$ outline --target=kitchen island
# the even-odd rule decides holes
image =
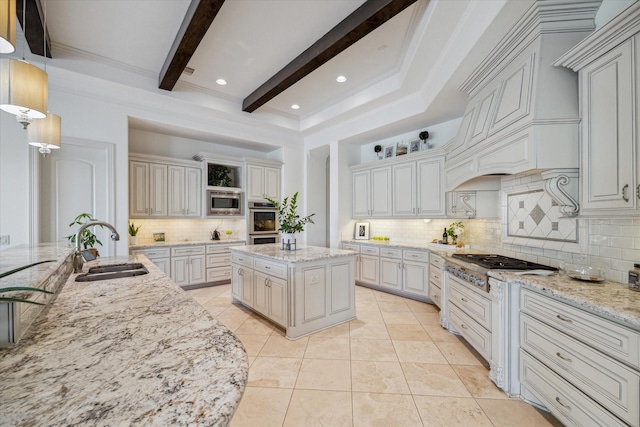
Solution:
[[[286,329],[286,338],[295,339],[312,333],[356,318],[355,303],[355,253],[345,250],[311,246],[300,247],[296,250],[283,250],[281,244],[267,244],[263,245],[240,246],[232,247],[232,301],[241,303]]]
[[[106,258],[85,264],[84,271],[95,265],[129,262],[142,262],[149,271],[147,275],[92,282],[75,282],[76,273],[71,275],[53,302],[43,311],[17,346],[0,349],[0,425],[208,425],[223,426],[229,423],[244,391],[248,374],[248,359],[242,344],[227,328],[214,319],[186,293],[144,256]]]

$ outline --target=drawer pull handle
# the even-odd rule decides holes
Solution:
[[[572,320],[563,316],[559,314],[556,317],[560,320],[564,321],[565,322],[572,323]]]
[[[463,324],[461,324],[461,327],[466,330],[468,328]]]
[[[466,303],[467,302],[469,301],[463,297],[462,296],[461,301]]]
[[[564,404],[561,402],[560,397],[556,397],[555,399],[557,403],[561,405],[564,408],[570,411],[571,410],[571,406]]]
[[[625,202],[629,202],[629,199],[627,195],[627,191],[629,187],[629,185],[627,184],[625,184],[622,189],[622,198]]]
[[[265,266],[265,269],[269,270],[271,268],[269,266]]]
[[[565,357],[559,352],[557,352],[556,355],[558,357],[564,361],[571,363],[572,361],[572,359]]]

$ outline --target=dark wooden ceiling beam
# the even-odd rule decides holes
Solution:
[[[24,16],[26,20],[26,31],[25,36],[30,50],[34,55],[44,56],[45,48],[45,36],[46,38],[46,56],[51,59],[51,50],[49,34],[44,32],[44,13],[39,0],[23,0],[16,0],[16,12],[20,25],[25,33],[25,24],[23,21],[23,5],[26,12]]]
[[[311,46],[243,100],[243,111],[251,113],[272,99],[361,39],[418,0],[368,0]]]
[[[192,0],[184,19],[162,68],[159,79],[159,88],[171,91],[174,87],[216,16],[223,4],[225,0]]]

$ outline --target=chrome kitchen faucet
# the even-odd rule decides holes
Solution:
[[[81,235],[84,230],[89,227],[98,225],[107,227],[112,231],[111,240],[118,241],[120,238],[119,234],[113,225],[103,221],[97,220],[93,221],[90,221],[84,224],[80,227],[76,233],[75,238],[75,250],[73,256],[73,261],[74,273],[78,273],[82,272],[84,261],[81,251]]]

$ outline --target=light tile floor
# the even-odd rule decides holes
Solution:
[[[223,285],[187,291],[195,300],[237,335],[245,347],[250,361],[249,381],[241,402],[231,423],[231,427],[308,426],[400,426],[404,427],[417,426],[562,426],[554,417],[516,399],[510,399],[489,380],[486,363],[460,339],[439,326],[437,309],[431,305],[358,286],[356,292],[357,319],[294,341],[285,338],[283,330],[242,306],[231,303],[230,285]]]

